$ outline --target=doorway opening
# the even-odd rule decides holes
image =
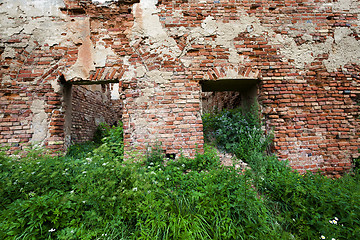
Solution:
[[[70,145],[94,140],[94,135],[100,124],[106,124],[110,126],[116,126],[118,122],[122,120],[122,112],[123,106],[119,91],[119,82],[114,80],[115,81],[108,81],[96,82],[89,81],[65,82],[63,85],[64,92],[65,112],[65,148],[69,147]]]

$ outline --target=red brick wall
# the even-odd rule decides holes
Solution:
[[[46,20],[58,28],[59,36],[55,32],[45,40],[34,30],[29,34],[29,29],[1,37],[1,94],[0,142],[4,143],[30,140],[33,133],[32,124],[33,114],[30,108],[35,99],[43,100],[49,129],[45,144],[62,147],[64,114],[61,100],[62,92],[57,89],[56,80],[63,74],[67,81],[108,81],[119,80],[124,108],[123,116],[126,150],[135,148],[143,151],[156,141],[160,141],[167,153],[194,155],[196,146],[201,149],[203,144],[202,127],[200,112],[201,80],[256,78],[260,79],[258,100],[261,106],[266,128],[275,132],[274,149],[281,159],[289,159],[292,166],[300,171],[321,169],[330,174],[342,173],[351,167],[351,159],[358,156],[359,141],[359,63],[359,5],[358,1],[248,1],[194,1],[160,1],[154,6],[118,3],[107,7],[96,6],[89,1],[74,1],[66,1],[66,5],[61,8],[63,15],[56,14]]]
[[[121,114],[122,108],[120,100],[111,100],[109,90],[109,86],[104,86],[102,91],[94,91],[83,86],[78,86],[74,85],[72,88],[72,94],[71,127],[71,142],[75,143],[93,140],[94,134],[99,123],[105,123],[111,126],[117,123],[121,118]]]

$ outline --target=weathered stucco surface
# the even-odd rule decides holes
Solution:
[[[303,170],[314,170],[319,168],[334,174],[350,169],[351,159],[358,156],[359,136],[359,119],[360,3],[354,0],[320,1],[254,1],[166,0],[112,1],[42,0],[9,0],[0,2],[0,53],[1,101],[0,142],[13,144],[13,148],[21,146],[20,142],[41,142],[47,147],[59,149],[65,137],[65,116],[70,106],[64,99],[64,86],[68,84],[111,83],[111,98],[123,101],[123,116],[126,150],[136,149],[143,151],[156,141],[161,142],[165,153],[192,155],[203,146],[201,111],[201,80],[214,81],[228,79],[259,79],[258,98],[267,130],[273,129],[275,134],[274,149],[282,159],[289,159],[293,167]]]
[[[45,112],[45,102],[46,101],[42,100],[35,99],[32,104],[30,108],[33,114],[32,121],[32,125],[33,133],[32,137],[30,141],[31,142],[35,144],[43,145],[46,138],[48,134],[48,128],[47,115]]]

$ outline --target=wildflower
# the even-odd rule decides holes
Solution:
[[[88,172],[84,171],[81,173],[85,174]]]
[[[91,162],[93,160],[90,158],[86,158],[87,161]]]
[[[334,238],[330,239],[333,240],[337,240]]]
[[[57,230],[53,228],[52,227],[49,231],[49,232],[53,232]]]
[[[71,193],[69,194],[73,194],[74,192],[74,190],[73,190],[69,192]]]
[[[333,224],[335,224],[336,226],[337,222],[336,220],[335,220],[333,220]]]
[[[151,166],[148,166],[148,168],[151,168]]]
[[[136,187],[131,190],[133,191],[137,191],[139,189]]]
[[[109,163],[107,162],[108,163],[104,163],[101,165],[105,166]]]
[[[185,167],[185,164],[180,165],[183,167]]]
[[[30,173],[33,175],[36,173],[34,172]]]
[[[154,165],[153,161],[152,163],[151,161],[149,165]]]
[[[83,201],[81,202],[85,204],[86,202],[87,201]]]
[[[336,217],[333,218],[337,221],[340,220]]]
[[[169,180],[169,178],[165,179],[168,180]]]
[[[320,239],[326,239],[324,235],[321,235]]]
[[[156,174],[153,170],[151,173],[152,174]]]

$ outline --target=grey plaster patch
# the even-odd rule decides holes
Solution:
[[[53,79],[55,80],[51,80],[50,83],[52,87],[54,90],[54,92],[60,92],[61,88],[60,84],[57,79]]]
[[[94,47],[90,38],[90,25],[89,18],[84,18],[86,19],[79,20],[73,28],[77,29],[80,35],[73,35],[73,39],[74,43],[76,43],[80,45],[78,49],[78,57],[74,65],[66,71],[64,73],[65,78],[68,79],[80,78],[81,79],[89,79],[91,70],[95,70],[95,64],[94,57],[95,53]]]
[[[329,58],[324,63],[326,67],[329,72],[338,70],[336,68],[343,68],[347,63],[351,63],[360,64],[360,41],[358,41],[352,36],[346,34],[351,33],[346,30],[344,32],[343,29],[338,29],[335,31],[337,39],[337,44],[334,45],[330,52]]]
[[[63,36],[61,35],[64,23],[57,20],[67,17],[58,9],[65,6],[63,0],[13,0],[11,1],[7,1],[0,5],[0,37],[4,40],[16,34],[23,33],[31,35],[31,37],[28,42],[27,51],[31,51],[35,45],[32,43],[36,41],[41,45],[46,43],[51,46],[55,44],[59,43],[59,39],[63,39]]]
[[[96,47],[94,51],[94,61],[95,67],[105,67],[106,61],[109,56],[116,56],[115,52],[109,47],[110,48],[106,48],[105,46],[105,42],[101,41],[99,41],[98,43],[97,41]]]
[[[176,41],[168,35],[167,31],[163,28],[160,22],[159,16],[157,14],[158,10],[156,6],[157,0],[141,0],[139,4],[133,4],[135,19],[130,38],[133,40],[130,44],[134,44],[139,36],[150,39],[146,42],[150,45],[150,52],[158,55],[164,58],[165,60],[171,58],[175,58],[181,54],[181,52],[177,45]]]
[[[338,1],[333,3],[333,10],[338,11],[346,11],[355,12],[359,12],[358,6],[359,8],[359,2],[355,0],[338,0]]]
[[[32,125],[33,133],[32,137],[30,141],[31,143],[36,144],[43,145],[46,138],[48,134],[48,128],[47,115],[45,112],[45,101],[43,100],[35,99],[32,104],[30,108],[33,114],[32,121]]]
[[[113,83],[115,84],[111,84],[111,99],[114,100],[119,100],[120,98],[119,87],[119,83]]]
[[[10,47],[6,46],[3,53],[2,52],[1,57],[2,59],[9,58],[15,58],[16,54],[16,53],[15,49]]]

